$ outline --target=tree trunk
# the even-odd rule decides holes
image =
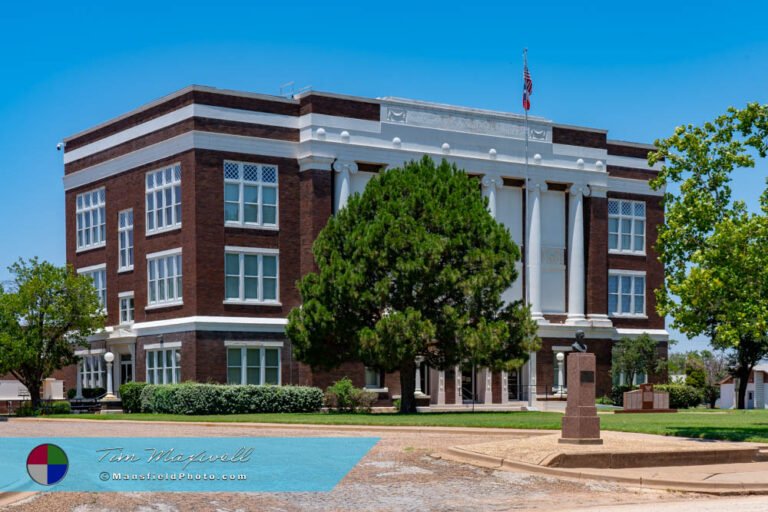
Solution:
[[[739,386],[737,398],[737,409],[745,409],[746,407],[745,400],[751,368],[740,366],[736,371],[736,376],[739,380]]]
[[[416,413],[415,386],[415,361],[411,361],[403,364],[400,369],[401,399],[400,413]]]
[[[40,409],[41,399],[40,395],[41,387],[39,382],[35,383],[25,384],[30,394],[30,399],[33,411]]]

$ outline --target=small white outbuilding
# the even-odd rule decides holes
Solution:
[[[766,402],[768,379],[768,364],[760,364],[755,366],[749,378],[745,400],[745,407],[748,409],[765,409],[768,404]],[[731,376],[720,382],[720,394],[719,407],[722,409],[732,409],[736,407],[737,379]]]

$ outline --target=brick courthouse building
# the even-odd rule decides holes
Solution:
[[[165,383],[190,380],[237,383],[307,384],[325,387],[344,374],[389,398],[399,395],[398,377],[352,362],[333,372],[315,372],[294,360],[284,332],[288,312],[301,303],[294,283],[314,267],[311,245],[329,217],[376,174],[428,153],[436,160],[446,158],[480,179],[491,211],[523,249],[526,272],[505,295],[509,299],[522,298],[526,286],[544,345],[522,369],[506,374],[460,366],[444,372],[421,366],[418,387],[435,404],[489,403],[510,405],[528,399],[530,389],[543,397],[568,386],[558,369],[558,352],[567,357],[577,329],[584,330],[589,351],[597,354],[599,394],[610,392],[611,346],[616,339],[646,332],[659,341],[659,351],[666,355],[668,334],[655,309],[653,290],[662,283],[662,267],[653,250],[658,225],[664,219],[660,193],[647,185],[656,172],[645,163],[650,146],[608,140],[605,130],[561,125],[538,117],[529,119],[528,191],[525,187],[524,123],[520,115],[391,98],[372,99],[313,92],[287,98],[191,86],[65,140],[66,260],[79,272],[92,276],[104,302],[109,328],[93,339],[78,369],[77,389],[105,384],[104,352],[115,353],[115,384],[131,380]]]

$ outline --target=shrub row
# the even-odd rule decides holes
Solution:
[[[182,383],[184,384],[156,385],[145,384],[140,391],[138,411],[146,413],[156,413],[198,415],[264,413],[315,412],[320,410],[323,405],[323,392],[319,388],[295,386],[218,385],[214,384]],[[130,407],[135,407],[136,388],[129,391]]]
[[[136,413],[141,412],[141,396],[142,390],[150,383],[142,382],[130,382],[121,385],[119,389],[123,411],[127,413]]]
[[[668,392],[670,401],[670,408],[677,409],[693,408],[701,405],[704,401],[704,395],[702,390],[695,387],[683,384],[668,384],[664,385],[655,385],[653,390]]]

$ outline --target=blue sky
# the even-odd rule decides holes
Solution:
[[[277,94],[280,84],[293,80],[297,86],[364,96],[398,96],[477,107],[520,112],[521,51],[526,45],[535,89],[531,113],[561,122],[609,129],[610,138],[646,142],[669,135],[677,124],[710,120],[730,106],[742,106],[749,101],[768,102],[768,33],[763,22],[768,14],[765,2],[696,2],[695,7],[655,1],[637,2],[522,2],[193,2],[133,2],[7,3],[0,19],[0,45],[3,57],[0,69],[0,169],[3,179],[0,198],[0,281],[9,277],[5,268],[19,257],[39,256],[62,265],[65,260],[61,154],[54,149],[60,139],[192,83]],[[768,170],[763,162],[757,169],[738,173],[733,191],[755,208]],[[697,344],[681,343],[677,349],[697,348]]]

